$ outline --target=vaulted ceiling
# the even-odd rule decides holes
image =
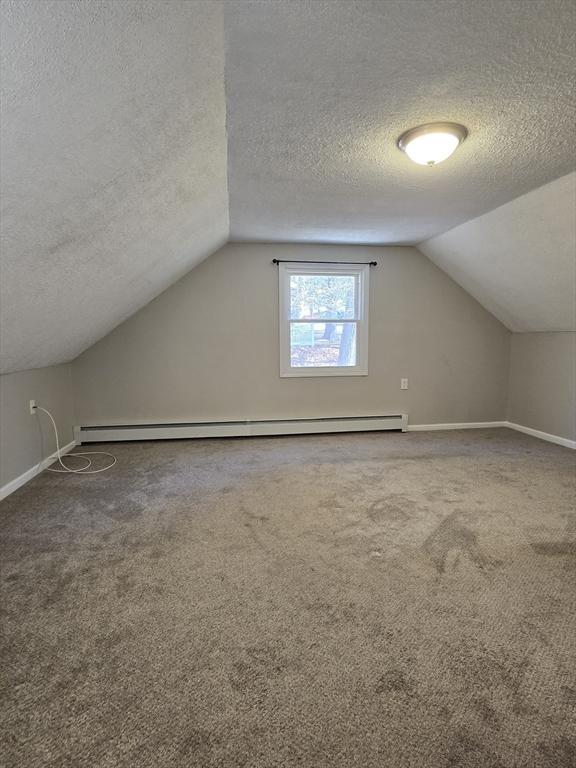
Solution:
[[[574,169],[574,4],[569,0],[360,0],[356,2],[325,0],[100,0],[2,0],[2,259],[0,275],[2,372],[70,361],[229,239],[355,243],[425,243],[422,249],[513,330],[549,330],[570,320],[571,184],[542,186]],[[450,161],[433,169],[414,165],[394,145],[401,130],[439,118],[466,123],[471,135]],[[520,221],[532,222],[529,239]],[[509,288],[520,280],[522,291]]]
[[[228,217],[222,5],[214,2],[148,2],[140,0],[81,2],[66,0],[16,0],[2,3],[2,221],[3,247],[1,279],[3,372],[41,366],[72,359],[146,303],[228,239]]]
[[[576,330],[576,173],[573,172],[483,215],[419,245],[420,250],[448,274],[511,330],[520,332]]]
[[[233,239],[414,244],[445,231],[574,169],[574,58],[576,7],[571,0],[373,0],[362,2],[324,0],[277,2],[247,1],[230,3],[225,14],[227,115],[231,235]],[[437,120],[451,120],[466,125],[471,134],[450,162],[432,169],[413,164],[394,144],[398,136],[408,128]]]

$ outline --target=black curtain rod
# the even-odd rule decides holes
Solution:
[[[363,262],[354,262],[332,261],[323,261],[301,260],[285,260],[273,259],[272,264],[289,263],[316,264],[332,264],[355,265],[362,265],[377,266],[377,261]]]

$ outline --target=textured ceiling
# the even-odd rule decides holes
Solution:
[[[548,331],[576,329],[576,173],[571,173],[446,233],[421,244],[420,249],[512,331]]]
[[[470,219],[573,169],[575,4],[570,0],[375,0],[365,2],[234,0],[225,7],[226,73],[231,239],[379,243],[416,243]],[[404,129],[437,119],[463,122],[471,135],[450,161],[435,168],[416,166],[394,146],[396,138]]]
[[[2,371],[20,370],[72,359],[227,240],[228,224],[222,4],[215,2],[112,0],[93,2],[3,1],[2,6]]]
[[[2,0],[2,255],[0,287],[2,372],[39,367],[74,358],[225,242],[229,235],[229,204],[233,239],[376,243],[419,242],[473,218],[572,170],[574,110],[573,93],[575,6],[570,0],[228,0],[42,0]],[[515,278],[519,252],[527,252],[519,227],[500,225],[512,240],[498,261],[465,237],[453,251],[430,242],[423,248],[511,327],[565,325],[565,277],[546,282],[534,265],[517,277],[527,282],[525,299],[513,307],[513,293],[497,289],[500,277]],[[449,162],[432,169],[414,165],[393,144],[403,129],[434,119],[453,119],[467,124],[470,136]],[[562,219],[549,204],[543,213],[558,243],[565,234]],[[559,247],[550,258],[566,264]]]

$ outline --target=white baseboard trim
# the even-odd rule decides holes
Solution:
[[[502,427],[508,426],[508,423],[504,421],[495,421],[491,422],[477,422],[461,423],[427,424],[408,424],[407,431],[434,431],[457,430]]]
[[[505,422],[504,425],[511,429],[521,432],[525,434],[572,449],[576,449],[576,441],[565,438],[514,423],[510,422]]]
[[[55,452],[17,477],[0,488],[0,501],[12,493],[25,484],[53,463],[58,458]],[[76,445],[76,441],[74,440],[61,448],[61,455],[69,453]]]
[[[510,422],[506,421],[496,421],[492,422],[451,423],[443,424],[408,424],[407,431],[436,431],[502,427],[512,429],[534,437],[540,439],[569,448],[576,449],[576,441]]]

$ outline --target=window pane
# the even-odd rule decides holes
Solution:
[[[356,323],[290,323],[290,367],[348,367],[356,365]]]
[[[355,297],[356,293],[355,289],[356,277],[352,275],[319,275],[304,274],[290,276],[290,318],[318,320],[325,319],[356,319]]]

